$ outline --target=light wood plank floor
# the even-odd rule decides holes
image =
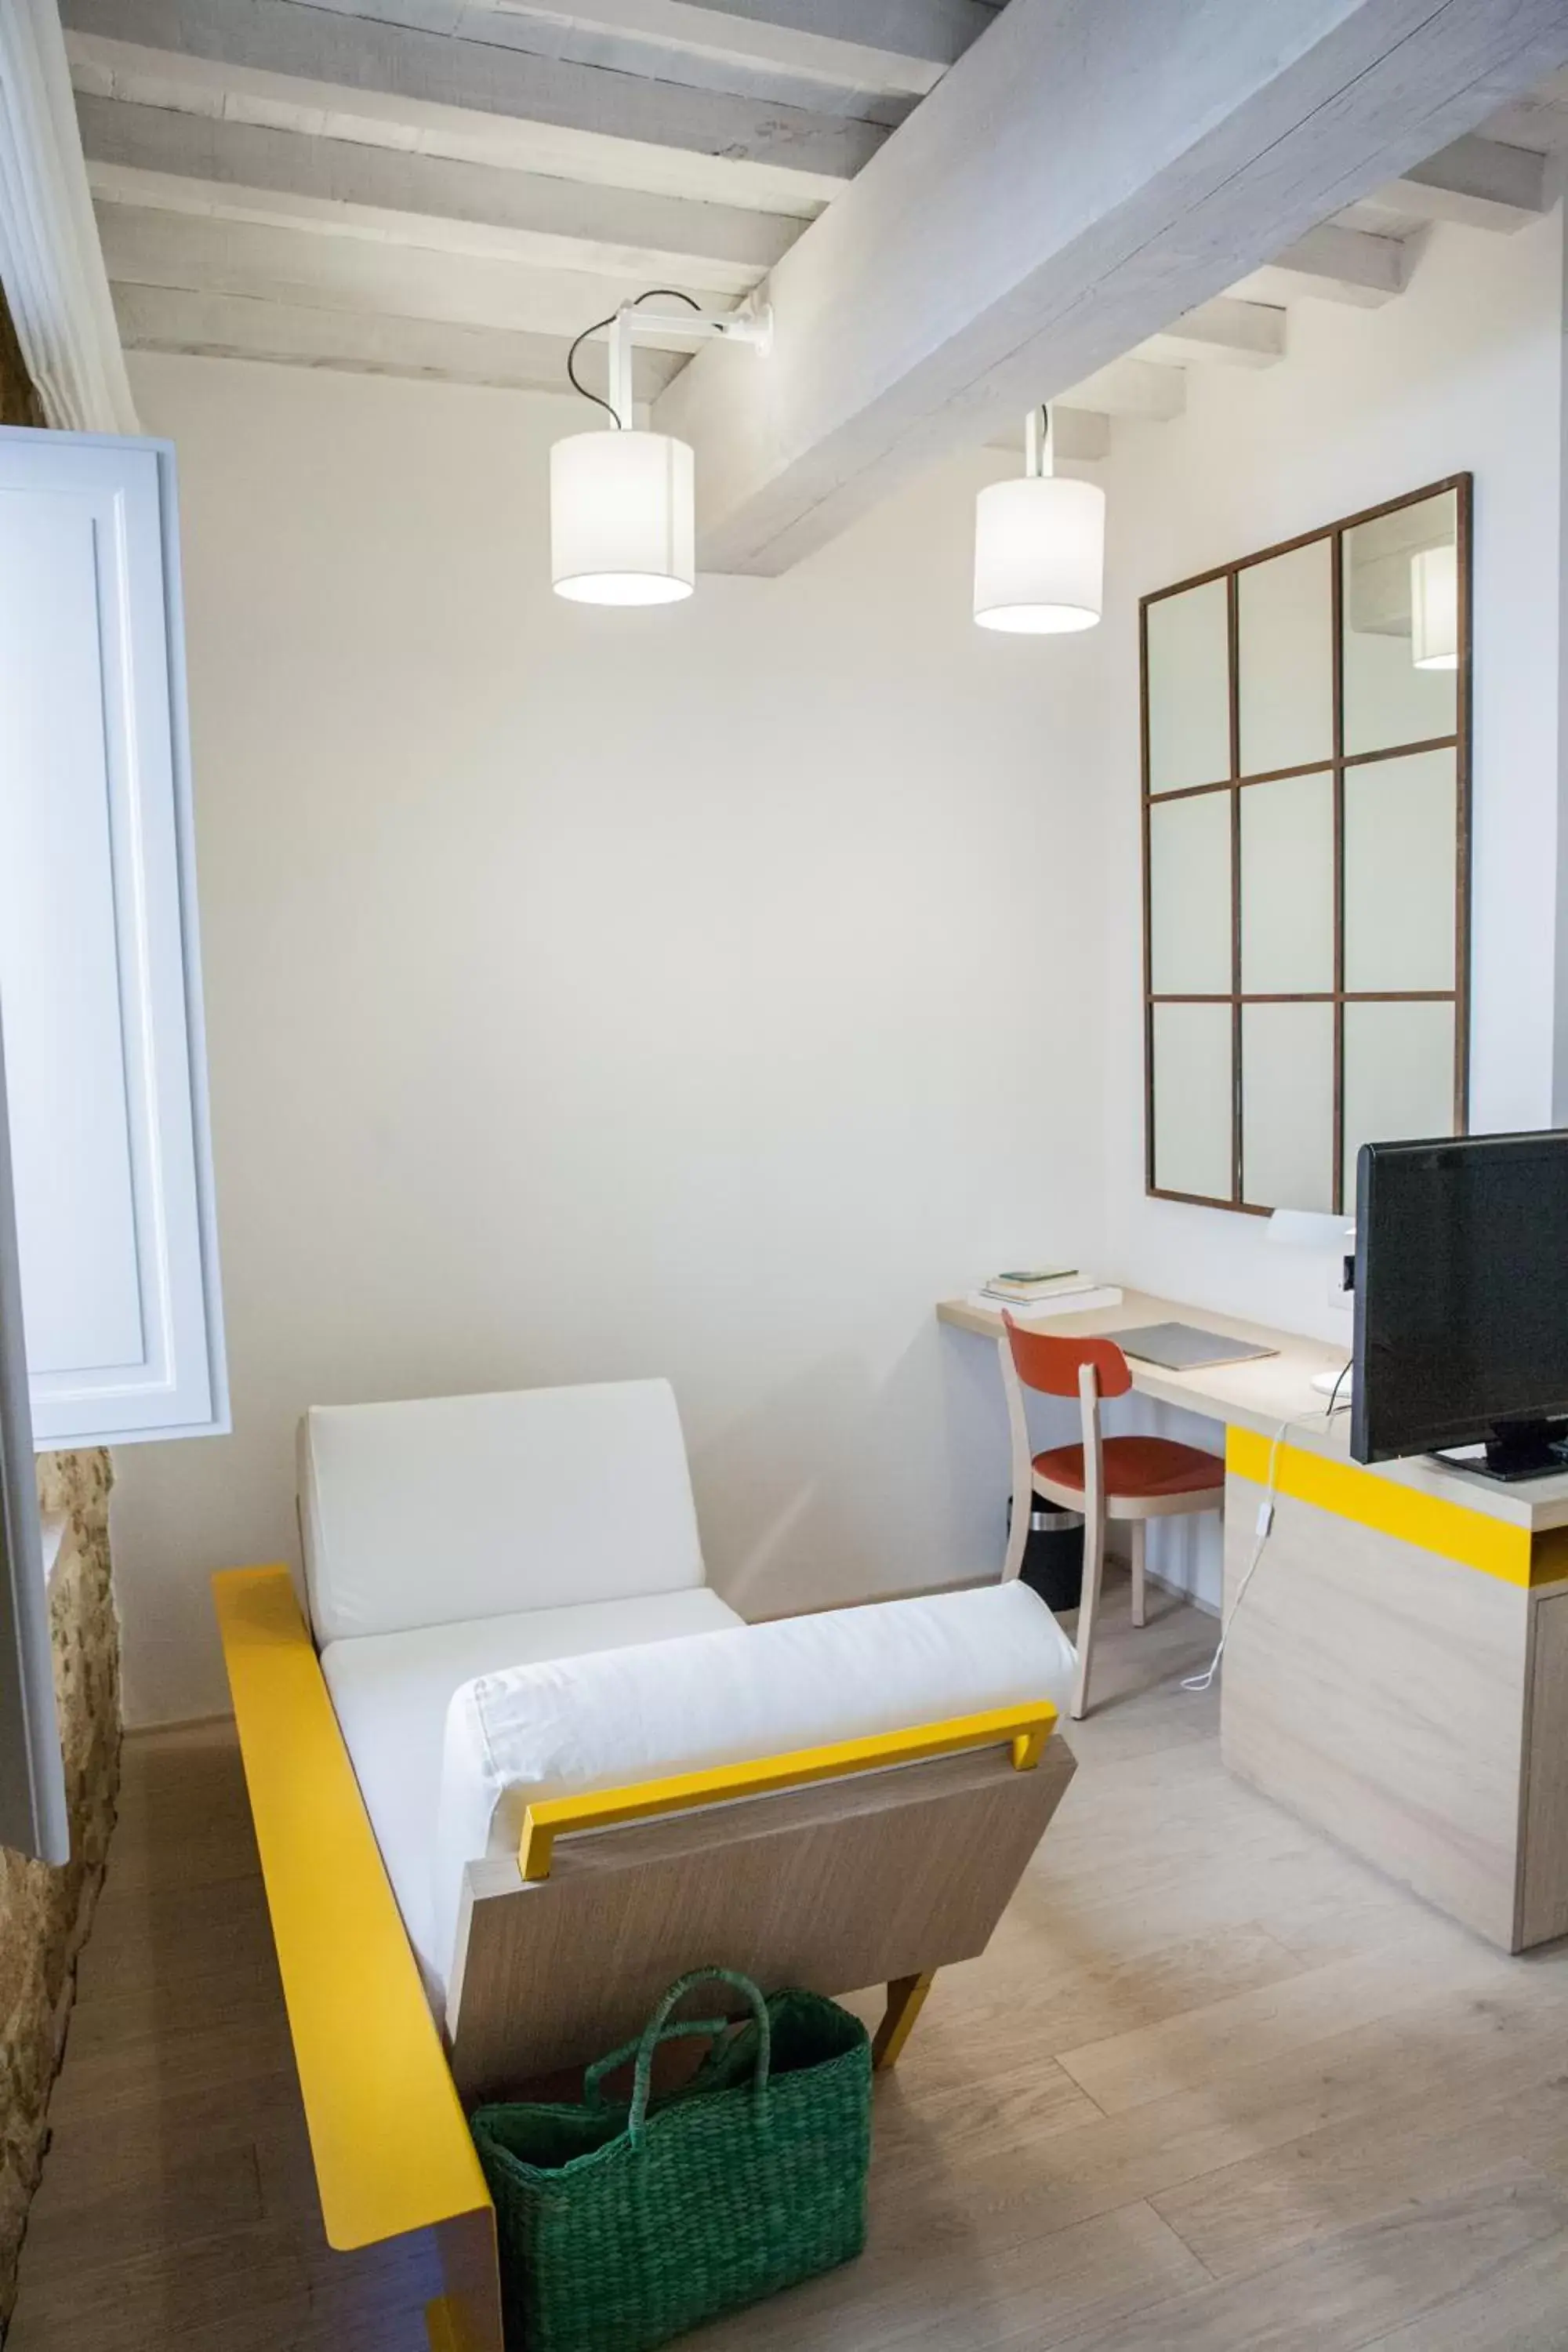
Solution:
[[[1156,1621],[1140,1636],[1126,1627],[1125,1587],[1110,1588],[1095,1717],[1070,1732],[1082,1769],[989,1954],[940,1979],[898,2073],[879,2085],[871,2243],[859,2263],[700,2337],[702,2352],[1561,2352],[1568,2344],[1568,1947],[1511,1962],[1495,1954],[1226,1778],[1217,1757],[1215,1703],[1175,1687],[1213,1644],[1213,1623],[1153,1595]],[[128,1741],[124,1808],[53,2106],[54,2141],[28,2235],[10,2352],[424,2352],[420,2311],[436,2283],[425,2252],[342,2259],[322,2244],[237,1758],[227,1729],[208,1726]]]

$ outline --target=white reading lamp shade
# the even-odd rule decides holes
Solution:
[[[1047,634],[1082,630],[1097,624],[1101,614],[1105,510],[1104,491],[1098,486],[1074,478],[1043,475],[1005,480],[982,489],[976,505],[973,617],[981,626],[1011,633]]]
[[[647,431],[626,428],[590,432],[557,440],[551,449],[552,578],[556,593],[573,601],[616,605],[646,605],[677,601],[691,594],[695,581],[694,467],[692,448],[682,440]]]
[[[1415,667],[1426,670],[1452,670],[1458,666],[1458,583],[1457,546],[1451,540],[1417,551],[1411,559],[1412,656]]]

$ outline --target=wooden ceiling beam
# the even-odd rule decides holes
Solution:
[[[699,451],[699,561],[711,570],[781,572],[930,463],[987,436],[1008,411],[1068,388],[1263,263],[1326,217],[1443,147],[1568,58],[1568,16],[1560,0],[1208,0],[1199,43],[1188,11],[1154,0],[1015,0],[770,275],[775,345],[765,363],[741,365],[720,345],[699,354],[657,404],[658,425],[692,441]]]
[[[808,219],[818,214],[844,185],[837,178],[770,163],[751,163],[378,91],[333,86],[251,68],[232,66],[74,30],[65,35],[72,80],[79,96],[108,98],[128,105],[242,122],[552,177],[575,184],[610,187]]]
[[[489,16],[505,17],[522,32],[569,42],[623,42],[630,60],[641,54],[654,68],[676,79],[695,79],[718,71],[774,75],[871,99],[919,100],[992,20],[992,11],[967,0],[751,0],[751,5],[710,5],[704,0],[465,0],[458,17],[470,35]],[[322,0],[322,4],[373,14],[385,0]],[[452,13],[450,0],[421,0],[423,5]]]
[[[344,311],[161,286],[122,284],[112,287],[115,313],[127,350],[218,357],[492,385],[512,390],[560,391],[567,344],[558,338],[426,320]],[[648,388],[667,380],[679,362],[670,355],[649,350],[638,357]]]
[[[184,61],[204,61],[242,89],[241,77],[262,75],[310,87],[447,108],[722,161],[763,164],[837,184],[855,174],[888,135],[875,123],[541,55],[496,41],[459,37],[293,0],[64,0],[61,13],[68,35],[167,53],[172,68]]]
[[[1139,345],[1134,355],[1152,362],[1183,365],[1209,362],[1256,368],[1275,364],[1286,355],[1286,312],[1281,307],[1220,295],[1173,321],[1168,327]]]
[[[1407,286],[1421,233],[1414,231],[1409,238],[1381,235],[1329,222],[1315,227],[1278,255],[1264,268],[1228,289],[1234,295],[1260,302],[1285,303],[1304,295],[1363,308],[1378,307],[1401,295]]]
[[[99,205],[100,239],[110,281],[370,315],[425,320],[562,339],[577,335],[647,289],[642,277],[536,265],[502,256],[468,253],[319,233],[305,225],[253,222],[110,204]],[[673,327],[660,341],[676,351],[691,348]],[[710,290],[704,307],[723,310],[733,300]],[[563,366],[555,388],[567,388]]]
[[[1463,137],[1409,170],[1387,190],[1378,190],[1378,200],[1426,219],[1449,221],[1509,234],[1544,215],[1555,199],[1556,174],[1548,155],[1476,135]]]
[[[309,221],[319,228],[459,250],[510,250],[516,258],[670,280],[691,289],[744,291],[780,257],[801,230],[799,220],[750,209],[631,191],[258,124],[78,94],[78,112],[92,190],[98,200],[214,213],[235,218]]]
[[[1186,375],[1184,368],[1129,357],[1114,362],[1068,390],[1061,397],[1079,408],[1103,412],[1112,417],[1125,416],[1166,421],[1183,415],[1185,406]]]

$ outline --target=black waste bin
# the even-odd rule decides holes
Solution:
[[[1083,1515],[1054,1506],[1037,1494],[1032,1499],[1029,1532],[1020,1573],[1022,1580],[1028,1584],[1055,1613],[1076,1610],[1080,1601],[1084,1543]],[[1008,1497],[1007,1520],[1011,1528],[1012,1499]]]

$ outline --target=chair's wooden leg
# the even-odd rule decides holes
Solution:
[[[1142,1628],[1146,1622],[1145,1563],[1146,1522],[1139,1520],[1129,1521],[1131,1546],[1131,1623],[1136,1628]]]
[[[1070,1707],[1072,1720],[1082,1720],[1088,1710],[1091,1652],[1100,1598],[1105,1543],[1105,1524],[1102,1512],[1086,1515],[1083,1579],[1075,1639],[1078,1661]]]
[[[891,2068],[898,2061],[934,1979],[934,1970],[892,1980],[888,1987],[888,2008],[873,2041],[873,2064],[879,2071]]]

